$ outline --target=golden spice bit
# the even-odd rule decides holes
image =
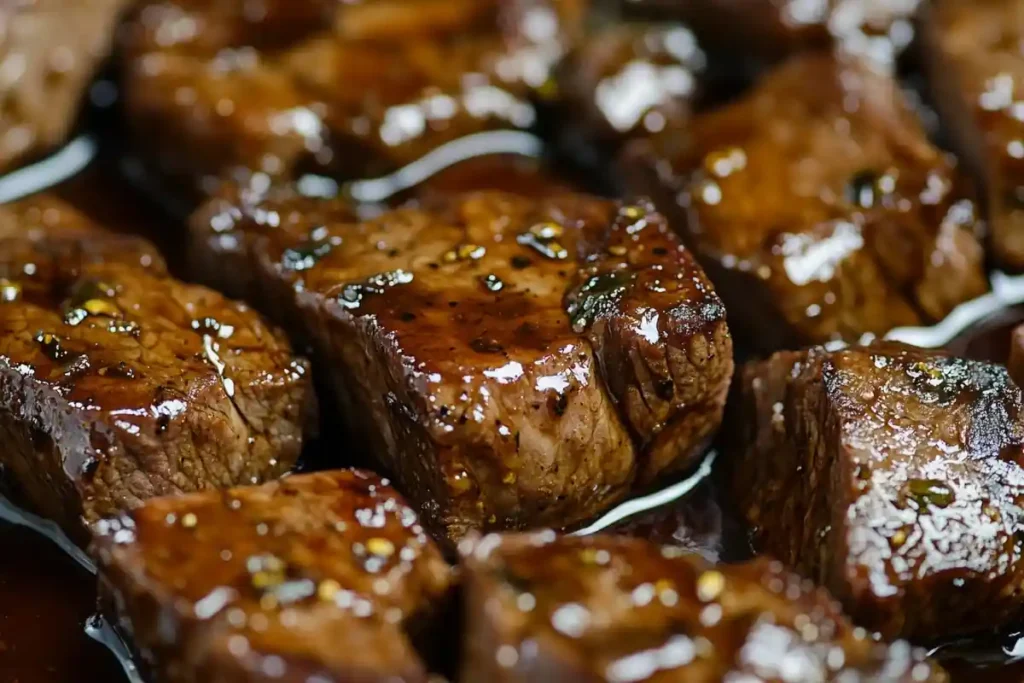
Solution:
[[[537,239],[547,241],[556,239],[562,236],[564,229],[562,225],[554,222],[544,222],[533,225],[529,228],[529,232]]]
[[[89,314],[95,316],[119,317],[121,313],[118,307],[113,303],[109,301],[101,299],[89,299],[83,303],[81,307]]]
[[[443,261],[447,263],[453,263],[458,261],[477,260],[483,257],[486,253],[486,247],[474,244],[464,243],[459,245],[455,248],[446,252],[442,257]]]
[[[319,582],[317,593],[318,597],[321,601],[330,602],[334,600],[337,594],[341,589],[340,583],[332,579],[326,579]]]
[[[630,205],[628,206],[624,206],[620,211],[621,214],[626,217],[632,219],[636,219],[641,217],[645,214],[642,208],[637,206]]]
[[[720,572],[713,570],[705,571],[698,579],[697,584],[697,596],[703,602],[710,602],[716,600],[721,594],[725,586],[725,578]]]
[[[613,245],[608,247],[608,251],[610,255],[617,256],[622,256],[627,255],[628,251],[626,247],[621,245]]]
[[[188,528],[193,528],[197,526],[198,520],[195,514],[190,512],[185,514],[182,518],[181,523],[183,527]]]
[[[393,555],[395,551],[395,546],[390,540],[379,537],[372,537],[366,543],[366,547],[371,554],[381,557],[389,557]]]
[[[891,545],[895,548],[899,548],[906,542],[907,538],[907,534],[904,529],[900,529],[894,533],[890,540]]]
[[[517,477],[515,473],[511,471],[507,471],[503,477],[502,480],[506,485],[510,485],[516,483]]]
[[[584,564],[590,566],[598,564],[598,551],[593,548],[585,548],[579,552],[580,561]]]

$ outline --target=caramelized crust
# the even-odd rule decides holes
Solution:
[[[253,482],[284,473],[297,458],[313,406],[307,363],[294,357],[286,341],[250,310],[203,288],[184,284],[165,275],[163,262],[146,241],[108,234],[68,208],[46,199],[4,210],[0,225],[0,431],[4,445],[0,459],[25,501],[78,537],[81,523],[131,507],[152,496]],[[11,237],[5,226],[20,226],[21,235]]]
[[[1024,7],[1016,0],[942,0],[928,4],[923,19],[924,60],[929,72],[929,84],[945,130],[955,149],[983,182],[991,228],[991,246],[1000,265],[1015,270],[1024,269],[1024,99]]]
[[[769,350],[837,339],[856,340],[865,333],[884,334],[896,326],[925,325],[943,318],[953,307],[987,290],[979,236],[981,224],[970,192],[951,160],[930,144],[895,82],[858,62],[841,62],[822,54],[796,58],[769,74],[747,98],[695,119],[689,135],[670,133],[633,143],[623,155],[623,174],[635,191],[657,196],[656,204],[672,218],[723,294],[733,325],[759,349]]]
[[[240,683],[244,681],[425,683],[428,675],[409,638],[425,628],[440,608],[451,579],[449,569],[400,496],[383,480],[369,472],[345,470],[289,477],[263,486],[156,499],[127,514],[97,523],[93,551],[99,562],[102,588],[120,629],[131,638],[138,653],[155,679],[169,683]]]
[[[536,122],[535,95],[548,85],[549,72],[580,28],[584,0],[481,0],[477,1],[399,0],[346,3],[303,0],[269,3],[260,17],[245,15],[238,3],[207,1],[182,3],[152,2],[140,9],[130,31],[126,92],[129,115],[141,139],[169,171],[191,175],[215,174],[242,167],[285,178],[311,169],[351,178],[382,174],[418,158],[438,145],[461,136],[494,128],[528,128]]]
[[[263,278],[260,300],[301,339],[310,341],[329,377],[344,416],[422,508],[429,527],[454,539],[473,529],[577,524],[663,474],[691,466],[716,429],[732,369],[731,343],[719,297],[661,217],[645,205],[624,206],[548,187],[533,197],[487,191],[449,196],[442,183],[412,204],[363,222],[346,223],[330,201],[311,211],[279,200],[240,211],[232,229],[252,240]],[[254,224],[255,216],[270,217],[274,230]],[[194,232],[209,234],[201,221],[194,222]]]
[[[725,461],[735,503],[755,531],[755,545],[828,588],[842,601],[857,622],[888,635],[922,640],[985,632],[1016,622],[1023,612],[1024,552],[1019,534],[1024,500],[1024,424],[1021,420],[1021,392],[1001,366],[954,358],[908,346],[888,343],[835,351],[785,352],[746,367],[738,381],[735,410],[729,417],[735,446]]]
[[[461,680],[501,683],[548,681],[695,683],[741,680],[805,682],[818,681],[948,681],[946,674],[903,641],[890,644],[873,640],[863,629],[853,628],[831,596],[767,558],[716,568],[698,556],[673,548],[620,537],[558,537],[548,532],[530,535],[488,536],[466,550],[466,629]]]

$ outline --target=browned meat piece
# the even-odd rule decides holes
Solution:
[[[692,25],[714,49],[762,61],[776,60],[800,51],[836,47],[843,52],[869,58],[884,66],[891,66],[911,41],[914,35],[912,20],[921,0],[684,0],[621,0],[634,11],[684,20]]]
[[[5,171],[63,142],[78,115],[81,101],[100,63],[109,54],[114,30],[121,11],[131,0],[17,0],[0,4],[0,172]]]
[[[347,683],[425,683],[428,677],[411,641],[440,609],[451,580],[449,568],[418,523],[415,514],[386,482],[369,472],[346,470],[289,477],[263,486],[156,499],[129,513],[97,523],[93,551],[99,562],[101,586],[121,631],[127,635],[155,679],[168,683],[238,683],[256,681]]]
[[[835,339],[856,340],[865,333],[882,334],[895,327],[926,324],[943,318],[953,307],[987,290],[973,196],[948,157],[931,145],[894,82],[857,62],[843,63],[824,55],[799,57],[774,71],[747,98],[696,119],[688,136],[666,135],[632,143],[624,153],[623,174],[637,192],[654,195],[658,206],[669,214],[720,290],[733,326],[764,351]]]
[[[991,630],[1019,619],[1024,610],[1022,546],[1018,531],[1024,519],[1024,429],[1021,393],[1002,366],[955,358],[891,342],[830,352],[819,350],[781,353],[745,368],[739,382],[735,414],[729,417],[736,443],[725,462],[735,503],[755,530],[755,545],[832,590],[858,622],[887,634],[919,639],[953,636]]]
[[[430,529],[457,540],[470,528],[512,528],[579,523],[662,474],[691,466],[718,425],[732,368],[731,343],[721,303],[706,278],[661,217],[646,205],[628,206],[564,192],[534,198],[497,192],[469,193],[446,198],[444,191],[362,223],[328,220],[332,203],[304,215],[303,203],[269,205],[288,230],[238,226],[254,239],[262,276],[260,300],[302,340],[311,340],[323,368],[331,368],[331,382],[345,417],[423,510]],[[245,210],[251,216],[270,215],[258,204]]]
[[[459,136],[496,128],[527,128],[535,123],[534,97],[549,85],[549,72],[580,28],[584,0],[455,0],[393,0],[373,3],[299,2],[297,8],[279,1],[261,18],[239,16],[238,4],[207,1],[182,4],[154,3],[142,9],[133,25],[126,89],[128,111],[141,140],[171,174],[214,175],[242,167],[285,178],[309,169],[352,178],[386,173]]]
[[[560,67],[558,76],[559,98],[565,109],[565,123],[572,133],[586,136],[590,142],[609,147],[631,138],[684,127],[692,115],[692,106],[702,96],[702,77],[707,66],[707,59],[692,32],[686,26],[671,24],[617,24],[590,34]]]
[[[488,536],[466,550],[466,626],[461,680],[500,683],[551,681],[690,683],[749,680],[796,683],[855,681],[875,682],[948,681],[947,674],[903,641],[890,644],[874,641],[864,629],[854,628],[828,594],[769,559],[716,568],[698,556],[673,548],[620,537],[557,537],[551,531],[530,535]]]
[[[293,356],[286,341],[249,309],[203,288],[181,283],[165,275],[163,262],[146,241],[106,233],[66,207],[43,198],[3,212],[0,231],[0,462],[26,502],[80,539],[81,523],[131,507],[152,496],[261,481],[285,472],[297,458],[313,403],[307,363]],[[9,228],[21,226],[20,235],[12,237]]]
[[[1024,103],[1021,96],[1024,85],[1024,6],[1018,0],[941,0],[930,4],[924,15],[922,44],[934,103],[940,114],[945,130],[955,149],[982,181],[988,210],[993,251],[1000,265],[1016,270],[1024,269]]]

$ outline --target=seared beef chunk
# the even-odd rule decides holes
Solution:
[[[278,176],[290,176],[307,169],[353,177],[380,174],[412,161],[447,140],[488,129],[532,127],[536,119],[534,96],[550,88],[549,72],[580,27],[585,0],[392,0],[387,2],[349,3],[302,0],[261,3],[262,13],[245,12],[238,3],[192,0],[185,2],[151,2],[140,10],[130,32],[126,93],[128,109],[143,144],[149,145],[167,170],[190,174],[217,173],[239,166]]]
[[[75,535],[81,532],[81,523],[131,507],[152,496],[260,481],[284,473],[297,458],[313,402],[306,363],[293,356],[286,341],[250,310],[203,288],[184,284],[167,276],[162,261],[146,241],[107,233],[54,202],[4,208],[0,235],[0,463],[28,503]]]
[[[950,160],[930,144],[894,82],[858,62],[845,63],[820,54],[799,57],[774,71],[745,99],[695,119],[689,135],[663,135],[631,143],[624,156],[624,175],[637,191],[657,195],[656,204],[674,220],[722,293],[733,326],[763,351],[835,339],[855,340],[865,333],[882,334],[895,327],[926,324],[943,318],[955,305],[983,293],[987,287],[977,235],[979,225],[971,195]]]
[[[893,637],[930,638],[989,630],[1019,619],[1024,611],[1022,543],[1019,530],[1024,522],[1024,423],[1021,418],[1021,393],[1002,366],[960,359],[891,342],[830,352],[819,349],[782,353],[743,369],[730,430],[738,440],[726,461],[734,500],[755,531],[755,545],[829,588],[846,606],[856,621]]]
[[[551,531],[530,535],[486,536],[466,552],[465,639],[461,680],[500,683],[547,681],[655,682],[782,681],[793,683],[836,681],[948,681],[947,675],[904,642],[882,644],[849,622],[829,594],[783,569],[781,564],[765,557],[745,564],[715,567],[698,556],[681,550],[621,537],[557,537]]]
[[[368,472],[347,470],[289,477],[265,486],[154,499],[135,511],[97,523],[93,551],[100,565],[101,589],[116,612],[116,623],[128,637],[155,679],[169,683],[235,683],[259,681],[354,683],[427,681],[425,669],[409,639],[438,610],[450,581],[450,570],[417,521],[416,515],[385,481]]]
[[[117,19],[129,0],[18,0],[0,4],[0,173],[63,142],[77,117],[82,99],[100,62],[108,55]]]
[[[570,130],[559,133],[585,135],[591,142],[610,147],[626,139],[664,130],[684,128],[690,117],[692,104],[701,97],[702,76],[707,66],[707,60],[694,35],[686,26],[674,24],[617,24],[590,34],[559,69],[559,98],[565,108],[566,125]]]
[[[330,202],[323,211],[272,204],[286,230],[251,230],[260,261],[264,304],[295,329],[296,338],[311,340],[347,420],[420,506],[431,529],[457,539],[469,529],[575,524],[601,511],[659,475],[691,466],[718,425],[732,369],[731,343],[721,302],[697,265],[660,216],[645,205],[625,205],[563,192],[536,199],[492,191],[446,197],[441,193],[359,224],[329,220]],[[258,205],[245,210],[257,216],[263,209]]]
[[[929,83],[946,132],[954,147],[983,181],[990,219],[993,249],[1001,265],[1018,270],[1024,269],[1024,99],[1021,94],[1024,89],[1024,5],[1017,0],[937,0],[925,14],[923,40],[926,64],[930,73]]]
[[[800,51],[834,47],[842,52],[872,59],[881,66],[891,66],[913,38],[912,18],[921,0],[767,0],[620,0],[632,10],[650,15],[680,19],[690,23],[715,50],[759,61],[772,61]]]

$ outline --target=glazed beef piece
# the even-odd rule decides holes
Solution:
[[[471,1],[397,0],[382,3],[274,2],[262,16],[240,15],[239,4],[209,0],[177,3],[155,2],[141,8],[128,33],[129,55],[125,87],[128,112],[140,140],[172,175],[218,175],[240,166],[278,177],[292,177],[310,170],[348,178],[383,174],[418,158],[430,150],[457,137],[496,128],[529,129],[537,118],[535,99],[550,89],[549,72],[579,30],[585,5],[584,0],[475,0]]]
[[[911,42],[914,34],[912,21],[921,0],[714,0],[621,0],[628,11],[648,16],[679,19],[691,24],[716,52],[748,59],[756,63],[771,62],[799,52],[835,48],[840,52],[868,58],[885,67],[891,67]]]
[[[237,683],[252,681],[426,683],[427,673],[411,642],[441,609],[451,579],[450,570],[401,497],[378,476],[357,469],[293,476],[262,486],[154,499],[137,510],[97,523],[93,551],[99,563],[101,592],[121,632],[127,636],[154,679],[170,683]]]
[[[200,287],[188,285],[168,277],[156,251],[143,240],[106,233],[69,209],[44,199],[3,211],[0,233],[0,463],[24,501],[81,540],[82,524],[136,505],[153,496],[261,481],[284,473],[297,458],[314,405],[306,362],[293,356],[285,338],[246,307]],[[21,228],[13,237],[8,227]]]
[[[589,144],[613,148],[625,140],[668,129],[678,130],[686,127],[696,103],[702,98],[707,58],[692,32],[682,24],[627,24],[614,24],[588,34],[579,47],[571,53],[558,69],[558,88],[560,105],[564,108],[563,134],[578,135]]]
[[[763,557],[745,564],[715,567],[696,554],[624,537],[557,537],[551,531],[529,535],[487,536],[465,551],[465,634],[461,680],[505,683],[533,681],[684,682],[691,683],[743,680],[805,682],[832,681],[948,681],[947,675],[904,641],[889,644],[875,640],[864,630],[853,626],[826,592],[782,568],[781,563]]]
[[[986,0],[976,1],[942,0],[930,4],[923,18],[923,52],[934,103],[940,114],[945,132],[956,152],[963,157],[983,183],[991,228],[992,247],[1000,265],[1015,270],[1024,269],[1024,108],[1020,94],[1024,87],[1024,8],[1017,0]]]
[[[0,8],[0,99],[0,172],[6,171],[62,143],[76,120],[83,98],[99,65],[109,54],[115,26],[129,0],[92,0],[86,4],[78,0],[26,0],[4,3]]]
[[[721,293],[730,314],[730,324],[761,351],[838,339],[856,340],[866,333],[883,334],[895,327],[927,324],[942,319],[953,307],[986,291],[979,223],[971,193],[950,159],[930,144],[895,82],[858,62],[841,62],[823,54],[795,58],[766,77],[747,98],[694,119],[689,136],[665,135],[632,142],[623,155],[622,174],[635,191],[653,195],[702,262]]]
[[[1002,366],[957,358],[894,343],[880,343],[831,352],[819,349],[783,353],[745,367],[737,383],[736,410],[729,418],[736,441],[725,463],[736,505],[754,529],[755,548],[773,555],[833,591],[858,623],[892,636],[926,639],[988,631],[1018,620],[1024,610],[1022,546],[1019,535],[1024,497],[1024,424],[1021,419],[1021,393]]]
[[[732,368],[731,342],[720,301],[702,272],[660,216],[645,205],[625,205],[564,192],[534,198],[502,192],[439,193],[364,222],[332,222],[316,211],[305,217],[279,204],[272,209],[290,228],[253,233],[260,272],[260,301],[300,339],[311,342],[320,366],[326,369],[344,419],[424,511],[425,523],[436,533],[456,540],[469,529],[578,524],[661,475],[692,466],[719,423]]]

